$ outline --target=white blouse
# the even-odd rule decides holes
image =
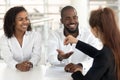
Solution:
[[[33,67],[34,65],[38,65],[36,64],[38,63],[40,59],[41,47],[41,37],[39,33],[30,31],[27,31],[24,36],[23,38],[22,47],[20,45],[18,41],[15,36],[14,36],[10,38],[7,38],[4,34],[2,37],[0,42],[1,48],[1,56],[4,60],[11,68],[15,68],[15,65],[18,63],[25,61],[29,61],[33,63]]]

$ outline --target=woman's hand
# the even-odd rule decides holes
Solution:
[[[75,43],[79,42],[78,41],[78,39],[77,39],[71,35],[69,35],[65,38],[64,43],[64,45],[68,45],[70,42],[70,44]]]
[[[18,70],[22,71],[26,72],[24,71],[29,71],[31,67],[32,69],[33,65],[31,62],[25,61],[24,62],[17,64],[16,67]]]

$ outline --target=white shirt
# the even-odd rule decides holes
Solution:
[[[57,58],[58,53],[57,53],[56,49],[58,49],[63,50],[65,53],[71,51],[75,52],[71,55],[71,57],[66,60],[64,60],[67,64],[71,62],[77,64],[77,63],[81,63],[83,64],[83,68],[86,70],[84,72],[86,73],[88,71],[92,64],[93,60],[92,58],[83,53],[79,50],[75,48],[76,44],[68,45],[67,46],[63,44],[65,37],[63,33],[63,29],[60,29],[54,32],[55,31],[53,31],[49,33],[48,48],[48,55],[47,53],[48,57],[48,62],[52,63],[50,64],[55,64],[60,63]],[[88,43],[92,45],[98,49],[101,49],[102,44],[101,41],[100,43],[98,39],[94,37],[92,33],[87,29],[80,29],[79,31],[79,35],[77,36],[77,40],[78,39],[84,42]]]
[[[1,48],[1,55],[2,57],[5,61],[11,68],[15,68],[15,65],[18,63],[25,61],[29,61],[33,63],[33,67],[35,65],[37,65],[38,61],[39,63],[40,58],[41,44],[40,46],[41,38],[41,37],[39,33],[30,31],[27,31],[24,36],[23,38],[22,47],[20,45],[18,41],[15,36],[14,36],[10,38],[7,38],[4,34],[2,37],[0,42]]]

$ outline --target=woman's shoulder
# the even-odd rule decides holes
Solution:
[[[41,40],[41,36],[40,32],[34,31],[27,31],[26,35],[27,39],[28,37],[31,41],[34,40],[32,41]]]
[[[3,34],[0,38],[0,40],[5,40],[10,39],[5,35]]]
[[[40,32],[36,31],[28,31],[27,30],[26,35],[33,36],[35,37],[39,35],[40,37]]]
[[[104,45],[102,51],[106,53],[112,53],[112,49]]]
[[[102,55],[104,56],[106,60],[109,60],[114,56],[113,53],[112,49],[106,46],[103,46],[103,50],[102,48],[101,53],[104,53]]]
[[[0,45],[5,43],[10,39],[8,37],[3,34],[0,38]]]

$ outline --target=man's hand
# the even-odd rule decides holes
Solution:
[[[33,65],[31,62],[25,61],[24,62],[17,64],[16,67],[18,70],[22,71],[26,72],[24,71],[29,71],[31,67],[32,69]]]
[[[78,64],[70,63],[66,65],[64,69],[66,72],[71,72],[72,73],[77,71],[81,71],[82,73],[83,68],[84,67]]]
[[[65,54],[62,50],[57,49],[58,55],[58,60],[63,61],[61,60],[66,59],[70,57],[73,53],[73,51],[69,52]]]

